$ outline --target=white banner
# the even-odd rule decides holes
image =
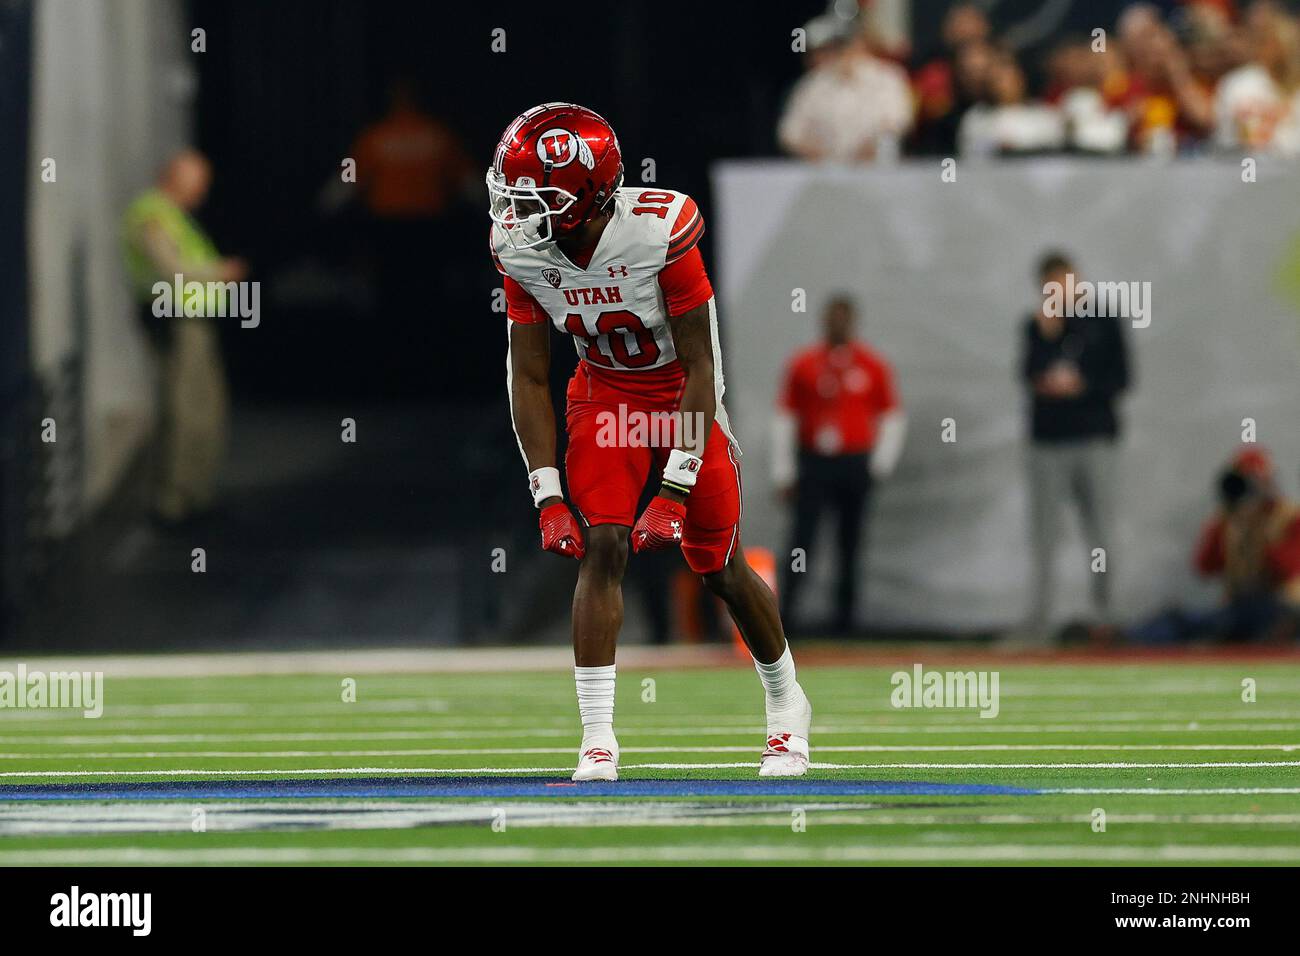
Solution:
[[[1241,441],[1244,418],[1256,422],[1259,442],[1273,451],[1285,490],[1294,494],[1300,455],[1300,174],[1294,167],[1260,167],[1257,183],[1244,182],[1239,164],[1206,160],[1161,164],[1063,159],[960,166],[955,182],[943,182],[938,161],[878,169],[838,169],[783,162],[726,162],[714,168],[714,231],[729,409],[745,450],[745,541],[772,547],[783,561],[789,515],[775,500],[769,474],[769,423],[782,370],[790,354],[819,336],[821,306],[834,292],[849,292],[860,305],[860,334],[894,364],[911,431],[897,473],[877,493],[868,536],[866,620],[874,625],[971,629],[1012,625],[1027,611],[1029,568],[1025,466],[1026,398],[1016,372],[1022,322],[1041,298],[1034,269],[1042,252],[1058,247],[1072,254],[1085,280],[1151,282],[1151,321],[1147,328],[1125,328],[1135,379],[1121,406],[1117,539],[1109,565],[1120,614],[1131,618],[1175,601],[1213,602],[1218,590],[1194,579],[1189,561],[1197,530],[1214,506],[1216,473]],[[1086,612],[1089,556],[1072,518],[1058,549],[1057,619]],[[941,441],[942,421],[956,422],[956,442]],[[825,572],[805,593],[825,601]],[[807,293],[807,312],[791,311],[797,289]],[[822,539],[822,573],[831,557],[829,528]]]
[[[80,357],[84,371],[85,475],[77,496],[91,506],[111,492],[149,426],[154,404],[152,373],[122,264],[121,229],[122,215],[133,196],[150,185],[166,157],[185,142],[195,82],[182,10],[178,5],[114,0],[91,4],[70,0],[43,0],[35,7],[30,157],[29,236],[31,265],[32,361],[35,374],[48,383],[68,356]],[[72,438],[71,423],[60,422],[60,437]]]

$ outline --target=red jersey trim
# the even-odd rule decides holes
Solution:
[[[695,247],[704,232],[704,223],[703,218],[693,200],[687,198],[671,233],[666,255],[666,263],[671,263]]]
[[[666,265],[658,274],[658,282],[664,294],[667,312],[671,316],[679,316],[707,302],[714,293],[698,248],[692,248],[680,257]]]
[[[670,233],[670,240],[678,238],[694,221],[700,214],[697,206],[693,199],[688,196],[684,201]]]

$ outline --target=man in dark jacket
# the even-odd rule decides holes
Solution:
[[[1063,506],[1068,502],[1078,508],[1088,553],[1079,565],[1090,570],[1092,596],[1100,626],[1110,626],[1110,595],[1108,582],[1114,570],[1112,548],[1115,448],[1121,430],[1115,402],[1129,384],[1129,361],[1118,315],[1077,313],[1095,310],[1074,308],[1075,299],[1062,310],[1060,290],[1074,291],[1079,283],[1073,263],[1062,253],[1050,253],[1041,259],[1039,271],[1045,301],[1024,323],[1020,374],[1030,397],[1029,489],[1031,537],[1031,606],[1026,628],[1031,639],[1045,641],[1051,614],[1054,558],[1061,534]]]

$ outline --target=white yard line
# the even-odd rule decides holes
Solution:
[[[179,769],[0,771],[0,778],[99,777],[106,776],[246,776],[368,774],[500,774],[569,773],[572,768],[568,765],[559,767],[372,767]],[[1206,762],[989,763],[810,763],[810,768],[836,771],[845,770],[909,770],[1092,769],[1259,769],[1300,767],[1300,761],[1274,761],[1242,762],[1214,761]],[[624,764],[622,769],[691,770],[753,768],[756,761],[737,762]]]
[[[248,652],[147,655],[114,655],[0,659],[0,670],[14,670],[18,663],[25,663],[29,671],[101,671],[111,678],[171,678],[325,674],[332,675],[391,674],[397,676],[477,672],[500,673],[538,671],[572,671],[573,660],[571,647],[558,646],[539,648],[362,649],[338,651]],[[629,646],[619,650],[619,664],[626,668],[652,668],[656,666],[714,665],[740,662],[730,647],[680,646],[661,648]]]
[[[875,770],[896,769],[1163,769],[1262,768],[1300,767],[1300,761],[1275,761],[1241,762],[1216,761],[1212,762],[1070,762],[998,763],[932,762],[858,763],[851,764],[810,762],[810,768],[832,770],[871,769]],[[686,769],[707,767],[750,766],[746,764],[643,763],[622,765],[627,769]]]
[[[1091,815],[973,814],[898,814],[863,811],[861,806],[838,804],[799,807],[772,802],[745,807],[638,801],[617,803],[511,803],[500,805],[459,801],[428,801],[368,810],[304,805],[245,807],[205,807],[206,832],[217,834],[263,830],[394,830],[446,825],[476,827],[503,821],[511,828],[686,828],[789,827],[795,810],[805,814],[809,826],[833,826],[899,827],[1040,826],[1091,823]],[[86,836],[113,833],[191,832],[194,805],[177,803],[118,805],[67,803],[0,807],[0,836]],[[1300,823],[1300,814],[1111,814],[1108,823],[1130,825],[1292,827]]]
[[[372,818],[403,825],[414,825],[400,815],[431,821],[444,818],[466,822],[490,821],[503,808],[511,826],[582,815],[585,822],[604,816],[621,823],[633,819],[641,826],[646,820],[679,821],[688,826],[701,817],[736,821],[737,826],[763,821],[789,825],[791,810],[802,810],[818,822],[861,825],[1036,825],[1092,822],[1091,813],[943,813],[895,812],[891,805],[851,802],[770,800],[738,806],[724,802],[704,802],[684,800],[612,798],[607,800],[513,799],[500,803],[468,799],[282,799],[201,802],[210,824],[226,818],[239,821],[255,818],[259,824],[289,819],[294,822],[327,821],[333,818]],[[95,802],[79,801],[0,803],[0,828],[16,821],[28,823],[181,823],[189,830],[196,801]],[[1300,813],[1110,813],[1108,823],[1212,825],[1300,825]]]
[[[0,752],[0,760],[135,759],[253,758],[362,757],[531,755],[557,755],[575,753],[575,747],[521,747],[517,748],[436,748],[277,750],[117,751],[40,753]],[[1180,751],[1242,752],[1265,751],[1291,752],[1300,750],[1300,744],[1138,744],[1118,745],[1092,744],[1060,745],[1016,744],[1006,745],[830,745],[813,747],[819,753],[1016,752],[1137,751],[1141,752]],[[698,746],[621,747],[622,754],[705,753],[749,753],[761,748],[752,745]]]
[[[1048,698],[1066,700],[1100,697],[1135,698],[1157,701],[1170,696],[1198,696],[1210,700],[1217,699],[1241,703],[1241,678],[1252,674],[1254,669],[1246,663],[1222,667],[1223,676],[1209,676],[1199,679],[1162,680],[1143,675],[1124,680],[1116,678],[1117,671],[1103,671],[1073,679],[1078,671],[1070,670],[1070,682],[1023,683],[1013,667],[1000,670],[999,695],[1004,705],[1024,699]],[[1300,680],[1264,675],[1259,677],[1257,683],[1260,688],[1266,685],[1274,693],[1295,693],[1300,690]],[[871,694],[878,690],[875,684],[863,681],[857,695]],[[887,696],[894,688],[886,678],[882,695]],[[954,668],[959,671],[971,670]]]
[[[302,702],[298,703],[267,701],[145,704],[114,704],[109,694],[105,693],[104,714],[109,720],[124,717],[154,717],[170,719],[181,717],[298,716],[343,716],[355,713],[425,713],[443,715],[453,708],[452,703],[445,699],[392,699],[345,703],[340,700]],[[78,716],[51,709],[24,709],[14,711],[15,719],[52,720]]]
[[[455,714],[456,704],[443,698],[345,703],[264,704],[260,702],[220,702],[106,706],[105,715],[94,723],[116,728],[153,725],[153,720],[177,721],[213,717],[261,722],[268,716],[351,719],[362,712],[373,720],[379,714],[390,714],[389,721],[426,721],[443,726],[466,726],[467,732],[488,733],[494,727],[505,733],[527,733],[545,729],[544,725],[570,728],[574,718],[546,713],[535,716]],[[1201,729],[1205,723],[1243,723],[1254,729],[1264,721],[1293,719],[1285,728],[1300,728],[1300,703],[1290,709],[1253,709],[1242,706],[1219,712],[1212,708],[1198,708],[1195,718],[1171,723],[1166,710],[1089,713],[1082,719],[1075,713],[1020,708],[1014,712],[1020,723],[1006,723],[1006,705],[996,727],[972,709],[923,710],[924,724],[901,725],[890,720],[915,715],[907,709],[858,707],[832,708],[818,700],[824,720],[829,715],[828,732],[850,720],[867,720],[863,725],[887,732],[911,732],[914,728],[936,733],[952,726],[960,732],[1032,729],[1068,730],[1079,727],[1103,727],[1110,724],[1134,724],[1152,726],[1156,720],[1175,729]],[[79,709],[0,709],[0,729],[11,723],[87,723]],[[743,716],[680,714],[667,719],[706,721],[713,732],[761,727],[761,721]],[[663,731],[685,732],[680,725]],[[1032,724],[1024,718],[1037,718]]]
[[[1282,795],[1300,794],[1300,787],[1221,787],[1199,788],[1147,788],[1115,787],[1077,788],[1036,788],[1040,794],[1095,795],[1267,795],[1275,794]]]
[[[564,726],[550,727],[523,726],[516,728],[421,730],[365,730],[342,728],[336,731],[140,734],[29,734],[0,736],[0,743],[44,742],[59,743],[96,742],[204,742],[258,740],[462,739],[467,738],[572,738],[577,721],[566,721]],[[1277,723],[1254,723],[1230,727],[1215,727],[1205,720],[1167,723],[1137,723],[1121,727],[1078,722],[1067,724],[1003,724],[980,719],[972,714],[971,724],[813,725],[813,736],[853,736],[975,734],[1070,734],[1195,733],[1199,734],[1228,733],[1283,732],[1300,730],[1300,721]],[[762,721],[747,725],[695,726],[687,716],[675,725],[654,727],[620,726],[619,736],[685,737],[762,735]],[[102,726],[119,729],[128,724],[156,727],[158,722],[114,722]],[[77,717],[77,723],[89,729],[97,723]],[[437,725],[437,717],[426,722]],[[380,721],[366,720],[371,725]]]
[[[355,819],[367,829],[404,828],[443,822],[471,824],[490,821],[502,811],[511,828],[531,826],[789,826],[793,809],[806,813],[811,822],[821,825],[884,826],[1032,826],[1093,823],[1090,814],[888,814],[837,805],[826,807],[815,803],[797,807],[755,805],[742,811],[732,808],[689,809],[704,816],[688,816],[666,804],[625,804],[606,814],[607,809],[579,804],[554,805],[524,814],[516,803],[463,805],[440,802],[436,805],[397,805],[384,809],[363,810],[350,805],[344,813],[301,804],[230,808],[204,807],[211,832],[229,832],[240,829],[312,824],[339,830]],[[21,812],[12,812],[0,805],[0,832],[12,832],[19,823],[35,833],[56,824],[112,827],[119,830],[141,832],[140,825],[173,825],[175,829],[191,831],[194,803],[138,806],[144,812],[130,813],[115,805],[111,814],[94,815],[80,802],[53,805],[20,804]],[[1203,826],[1300,826],[1300,814],[1137,814],[1108,814],[1107,823]],[[222,826],[224,813],[239,826]]]
[[[101,671],[113,678],[177,678],[387,674],[397,678],[421,675],[480,673],[490,676],[539,671],[571,673],[572,651],[566,646],[547,647],[443,648],[363,648],[335,651],[246,652],[139,655],[116,655],[0,658],[0,670],[12,670],[21,662],[31,670],[56,671]],[[926,666],[930,669],[961,671],[1000,670],[1005,686],[1019,671],[1032,674],[1021,687],[1054,695],[1060,693],[1062,686],[1042,680],[1038,672],[1075,665],[1075,687],[1087,686],[1152,693],[1151,688],[1169,688],[1168,692],[1217,692],[1225,689],[1215,678],[1144,676],[1156,668],[1181,666],[1177,660],[1128,662],[1118,657],[1110,663],[1143,669],[1127,674],[1085,662],[1032,661],[1009,655],[1003,658],[987,649],[972,649],[978,659],[972,664],[954,658],[954,649],[920,645],[897,653],[897,661],[869,661],[859,666],[886,675],[929,658],[940,662]],[[689,666],[748,665],[748,659],[727,646],[676,646],[661,648],[632,645],[619,649],[619,666],[631,670]],[[1268,670],[1292,663],[1286,659],[1255,661],[1250,660],[1194,661],[1186,666],[1221,668],[1226,676],[1263,674],[1266,681],[1273,682]],[[1275,689],[1294,687],[1294,681],[1279,677]]]
[[[136,865],[348,863],[435,863],[458,864],[560,863],[587,864],[644,862],[942,862],[1012,862],[1070,861],[1146,863],[1151,862],[1258,862],[1287,863],[1300,861],[1300,847],[1163,845],[1153,846],[1022,845],[921,847],[913,846],[829,846],[825,847],[765,846],[726,847],[694,844],[669,846],[619,846],[584,848],[500,847],[456,848],[398,848],[394,847],[149,849],[112,848],[0,851],[0,865]]]

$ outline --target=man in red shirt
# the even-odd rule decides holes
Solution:
[[[797,548],[810,561],[818,524],[825,510],[834,510],[837,520],[838,582],[835,593],[833,628],[841,632],[853,629],[862,526],[872,484],[892,473],[905,441],[906,421],[898,400],[892,369],[882,357],[854,336],[856,306],[848,296],[836,296],[825,308],[823,340],[795,354],[789,363],[778,402],[774,439],[773,480],[781,496],[794,502],[795,517],[790,543],[791,562],[783,564],[782,617],[791,622],[805,565],[798,562]]]

